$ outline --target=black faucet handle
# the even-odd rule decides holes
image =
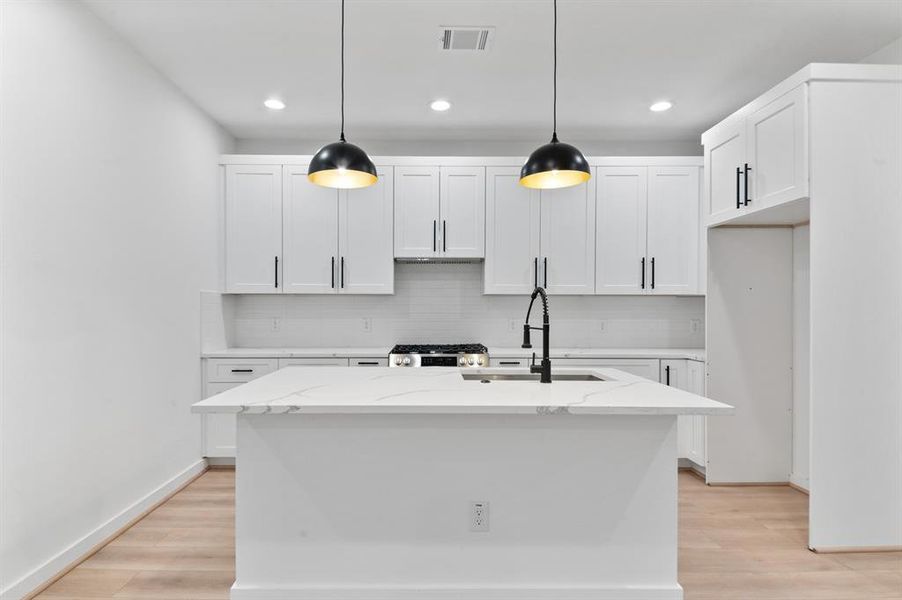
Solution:
[[[530,336],[530,327],[528,323],[525,323],[523,327],[523,342],[521,346],[523,348],[532,348]]]

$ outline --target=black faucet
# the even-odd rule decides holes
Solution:
[[[540,365],[535,365],[536,357],[535,351],[532,355],[532,363],[530,367],[530,373],[540,373],[540,383],[551,383],[551,363],[549,357],[549,340],[550,328],[547,296],[545,290],[541,287],[536,287],[532,294],[523,329],[523,339],[522,348],[532,348],[530,340],[530,329],[541,329],[543,333],[543,353]],[[535,300],[540,294],[543,306],[543,324],[541,328],[537,327],[531,327],[529,324],[530,313]]]

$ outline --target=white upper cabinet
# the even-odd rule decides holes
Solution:
[[[362,294],[393,294],[394,273],[393,250],[393,186],[392,167],[378,166],[379,179],[376,184],[365,188],[339,191],[338,232],[340,257],[337,266],[337,288],[341,293]]]
[[[282,290],[286,293],[334,293],[336,289],[335,278],[335,266],[339,259],[338,228],[339,210],[339,191],[313,184],[308,180],[306,167],[294,166],[284,166],[283,226],[282,236],[284,252],[282,264]]]
[[[594,179],[586,183],[571,187],[540,191],[541,213],[540,239],[542,284],[550,294],[595,294],[595,214]]]
[[[538,191],[519,185],[520,167],[488,167],[486,171],[486,249],[484,271],[484,293],[489,294],[530,294],[537,284],[539,268],[538,264],[540,251],[540,204]]]
[[[699,294],[699,168],[695,166],[634,166],[630,167],[599,167],[597,176],[596,255],[596,292],[602,294]]]
[[[438,252],[440,208],[439,200],[440,182],[438,167],[400,166],[394,168],[394,256],[405,258],[430,257],[436,256]]]
[[[808,196],[807,143],[806,125],[807,121],[807,85],[801,85],[763,107],[747,118],[748,189],[746,193],[752,208],[762,208],[779,204]]]
[[[485,254],[485,169],[481,167],[440,167],[440,207],[441,225],[440,236],[441,242],[440,255],[449,257],[470,258],[482,258]]]
[[[280,293],[280,273],[282,206],[282,166],[260,165],[247,166],[239,165],[229,165],[225,167],[226,205],[225,216],[226,226],[225,263],[226,291],[234,293]]]
[[[745,124],[743,120],[735,123],[723,125],[705,144],[705,166],[708,206],[707,214],[712,220],[733,214],[744,206],[741,194],[746,148]]]
[[[704,134],[706,184],[708,201],[707,214],[709,226],[741,218],[740,222],[746,224],[781,224],[780,218],[787,219],[786,223],[795,222],[794,206],[785,206],[783,216],[772,222],[754,213],[764,209],[808,198],[808,86],[803,82],[743,117],[734,116],[716,126]]]
[[[646,257],[647,167],[599,167],[597,171],[596,244],[596,292],[600,294],[643,294],[646,286]]]
[[[699,217],[698,213],[699,193],[699,173],[697,167],[648,167],[647,247],[647,264],[650,270],[647,288],[651,293],[668,294],[697,294],[698,286]]]
[[[395,236],[394,256],[401,258],[444,257],[469,258],[480,258],[484,256],[485,230],[485,167],[421,167],[395,167],[395,195],[394,204]]]

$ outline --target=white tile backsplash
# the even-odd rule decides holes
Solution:
[[[490,346],[518,346],[522,335],[521,325],[529,302],[528,296],[488,296],[482,294],[482,264],[397,264],[395,268],[395,294],[386,296],[322,295],[237,295],[229,297],[231,322],[228,326],[231,345],[237,347],[389,346],[398,343],[425,342],[480,342]],[[704,346],[704,299],[700,297],[646,296],[552,296],[549,301],[552,324],[552,345],[557,347],[678,348],[700,348]],[[371,331],[365,331],[364,319],[371,319]],[[692,331],[692,320],[701,322],[697,331]],[[541,321],[538,312],[533,317],[537,325]],[[279,323],[274,331],[273,319]]]

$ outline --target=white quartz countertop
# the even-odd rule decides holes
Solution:
[[[459,369],[387,369],[383,367],[363,367],[350,370],[313,366],[294,366],[284,368],[194,404],[191,411],[200,413],[284,414],[293,413],[423,414],[556,414],[561,413],[599,415],[731,415],[734,407],[613,369],[591,369],[567,368],[553,369],[552,374],[594,374],[605,381],[554,381],[550,384],[542,384],[537,381],[495,381],[465,380]],[[467,369],[465,373],[496,374],[528,373],[526,369]]]
[[[219,350],[202,352],[204,358],[293,358],[316,357],[354,358],[387,357],[392,348],[383,346],[381,347],[322,347],[300,348],[227,348]],[[553,348],[551,350],[551,358],[614,358],[637,359],[685,359],[705,361],[705,350],[697,348],[680,349],[664,348]],[[532,349],[524,349],[517,347],[488,347],[490,358],[509,358],[530,357],[533,351],[541,355],[541,343]]]

